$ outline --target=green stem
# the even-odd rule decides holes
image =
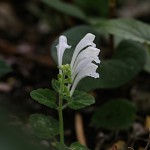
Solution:
[[[64,131],[63,118],[63,112],[62,105],[63,99],[62,101],[61,96],[59,96],[59,106],[58,110],[59,118],[59,123],[60,137],[60,141],[63,145],[64,143]]]
[[[59,105],[58,109],[59,119],[59,125],[60,137],[60,141],[63,145],[64,143],[64,132],[63,117],[63,99],[59,93]],[[62,94],[64,90],[64,82],[65,76],[62,72],[63,77],[62,75],[62,78],[60,88]]]

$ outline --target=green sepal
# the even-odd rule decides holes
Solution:
[[[61,92],[60,87],[60,82],[58,80],[54,79],[53,79],[51,83],[54,90],[58,93],[60,93]],[[60,75],[60,74],[59,73],[59,75]]]
[[[63,96],[63,99],[67,101],[68,103],[71,102],[72,102],[72,97],[68,96]]]
[[[89,94],[87,94],[87,93],[82,91],[78,91],[76,90],[73,95],[71,100],[68,105],[69,107],[69,108],[77,110],[78,109],[80,109],[95,103],[95,100],[93,96]]]
[[[68,96],[69,98],[70,94],[70,91],[69,91],[67,86],[64,86],[64,90],[63,94],[62,92],[63,96]]]
[[[31,114],[29,121],[34,134],[40,138],[44,139],[48,139],[52,138],[57,135],[59,134],[59,124],[57,120],[50,116],[46,116],[42,114],[33,114],[32,116]]]
[[[57,108],[56,99],[56,95],[54,91],[50,90],[45,88],[46,89],[39,88],[41,89],[34,90],[30,92],[30,96],[35,100],[39,102],[41,104],[48,106],[48,107],[56,109]]]
[[[66,99],[63,97],[69,97],[70,95],[70,93],[67,86],[65,84],[64,86],[64,90],[65,91],[61,92],[60,85],[60,81],[59,81],[55,79],[53,79],[52,82],[52,86],[54,90],[62,96],[62,98]]]

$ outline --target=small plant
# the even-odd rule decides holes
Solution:
[[[100,62],[98,55],[100,51],[96,46],[94,42],[95,37],[96,36],[88,32],[81,40],[77,45],[74,51],[71,62],[70,64],[63,64],[63,55],[66,49],[72,48],[67,43],[67,38],[64,36],[60,36],[58,45],[56,47],[57,51],[58,65],[59,73],[56,79],[52,80],[52,86],[54,90],[46,89],[39,89],[31,91],[31,97],[40,103],[57,110],[59,118],[59,122],[53,118],[49,116],[45,116],[40,114],[35,114],[30,117],[30,122],[34,132],[40,137],[47,139],[52,138],[58,134],[60,135],[60,142],[55,143],[58,150],[80,150],[78,149],[85,150],[89,150],[86,147],[76,142],[69,147],[66,146],[64,140],[64,135],[63,114],[63,110],[68,107],[72,109],[78,109],[83,108],[92,104],[95,102],[94,97],[82,91],[75,90],[79,82],[85,77],[89,76],[95,78],[99,78],[99,74],[96,71]],[[58,101],[57,98],[57,93],[58,95]]]

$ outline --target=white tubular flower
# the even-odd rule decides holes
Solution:
[[[87,33],[83,38],[82,40],[81,38],[81,40],[77,45],[74,52],[71,63],[71,68],[73,66],[76,58],[80,51],[87,47],[88,46],[92,45],[90,46],[95,47],[96,47],[95,43],[93,43],[94,39],[95,39],[95,35],[91,34],[92,33]]]
[[[56,45],[57,50],[58,64],[58,66],[61,66],[62,65],[63,55],[65,51],[67,48],[71,48],[72,47],[67,44],[67,38],[64,36],[60,36],[59,38],[59,42],[57,46]]]
[[[75,49],[71,63],[72,77],[73,84],[72,85],[70,90],[70,95],[72,96],[73,93],[80,80],[87,76],[90,76],[95,78],[99,78],[99,74],[96,71],[98,67],[97,65],[92,62],[94,62],[98,64],[100,63],[99,57],[98,56],[100,52],[100,51],[93,42],[95,38],[95,35],[88,33],[83,38],[78,44]]]
[[[71,62],[70,66],[71,68],[71,74],[72,84],[68,85],[68,88],[70,92],[70,96],[72,96],[75,89],[81,79],[88,76],[95,78],[99,78],[99,74],[96,71],[98,67],[96,64],[99,64],[100,62],[98,55],[99,55],[100,51],[93,42],[96,36],[90,33],[87,33],[81,40],[77,45],[74,51]],[[62,60],[63,54],[66,48],[68,48],[72,47],[67,44],[67,40],[65,36],[60,36],[59,40],[59,44],[57,46],[58,64],[60,67],[62,64]],[[61,69],[60,72],[61,74]]]
[[[89,62],[95,61],[93,62],[98,63],[100,63],[99,57],[98,57],[100,50],[94,47],[90,46],[80,52],[76,59],[76,60],[72,68],[72,72],[75,74],[73,74],[73,78],[74,80],[74,76],[81,70],[79,69],[85,67],[85,65]]]
[[[90,63],[86,64],[87,65],[83,68],[80,68],[80,72],[79,72],[74,80],[73,84],[70,91],[70,93],[71,97],[76,87],[80,80],[87,76],[90,76],[94,78],[99,78],[99,74],[97,73],[96,72],[96,71],[98,67],[98,66],[94,64],[89,62]]]

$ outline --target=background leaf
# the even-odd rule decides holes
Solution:
[[[5,127],[1,128],[0,131],[1,135],[0,133],[0,149],[3,150],[49,150],[49,149],[53,150],[55,149],[51,147],[51,146],[47,148],[47,147],[42,145],[38,139],[30,135],[30,132],[24,127],[26,126],[11,126],[10,123],[11,125],[10,121],[9,123],[7,121],[7,125],[8,123],[9,125],[9,127]],[[20,130],[23,129],[24,129],[24,131]],[[6,124],[4,125],[6,126]]]
[[[100,127],[105,129],[114,130],[118,130],[126,128],[132,125],[133,122],[135,118],[136,113],[136,109],[135,108],[132,104],[132,103],[125,99],[119,99],[115,100],[111,100],[105,104],[100,107],[94,114],[92,118],[92,122],[96,127]]]
[[[150,44],[150,26],[148,24],[138,21],[134,19],[124,19],[120,18],[122,19],[116,19],[101,21],[95,25],[100,31],[103,30],[103,32],[107,32],[124,38],[129,39],[143,43],[147,43]]]
[[[86,16],[85,15],[79,8],[74,5],[69,4],[58,0],[42,0],[42,2],[46,4],[52,8],[65,14],[78,18],[84,20],[86,20]]]
[[[50,116],[46,116],[41,114],[33,114],[32,116],[31,114],[29,121],[31,125],[33,131],[35,135],[36,135],[41,138],[46,139],[52,138],[54,136],[58,134],[59,134],[59,125],[58,121]]]
[[[7,65],[3,59],[0,59],[0,77],[1,77],[6,74],[10,72],[11,71],[12,71],[11,67]]]
[[[146,51],[146,61],[147,59],[145,66],[144,67],[145,71],[149,72],[150,74],[150,49],[149,47]]]
[[[73,150],[89,150],[86,146],[79,144],[81,143],[75,142],[71,144],[70,149]]]
[[[95,103],[95,100],[93,96],[81,91],[78,91],[76,90],[73,95],[72,97],[72,101],[70,102],[68,106],[72,109],[80,109]]]
[[[96,0],[92,1],[90,0],[81,0],[83,1],[79,0],[74,0],[75,4],[76,4],[82,8],[86,13],[87,14],[89,15],[87,16],[96,16],[100,17],[99,16],[103,17],[107,17],[108,15],[109,9],[108,4],[108,0]]]
[[[39,103],[47,106],[51,108],[57,108],[57,106],[55,102],[56,102],[56,94],[52,91],[48,89],[44,89],[40,88],[41,89],[34,90],[30,92],[31,97],[35,100],[39,102]]]
[[[59,150],[70,150],[67,146],[59,142],[57,142],[56,145],[56,149]]]

